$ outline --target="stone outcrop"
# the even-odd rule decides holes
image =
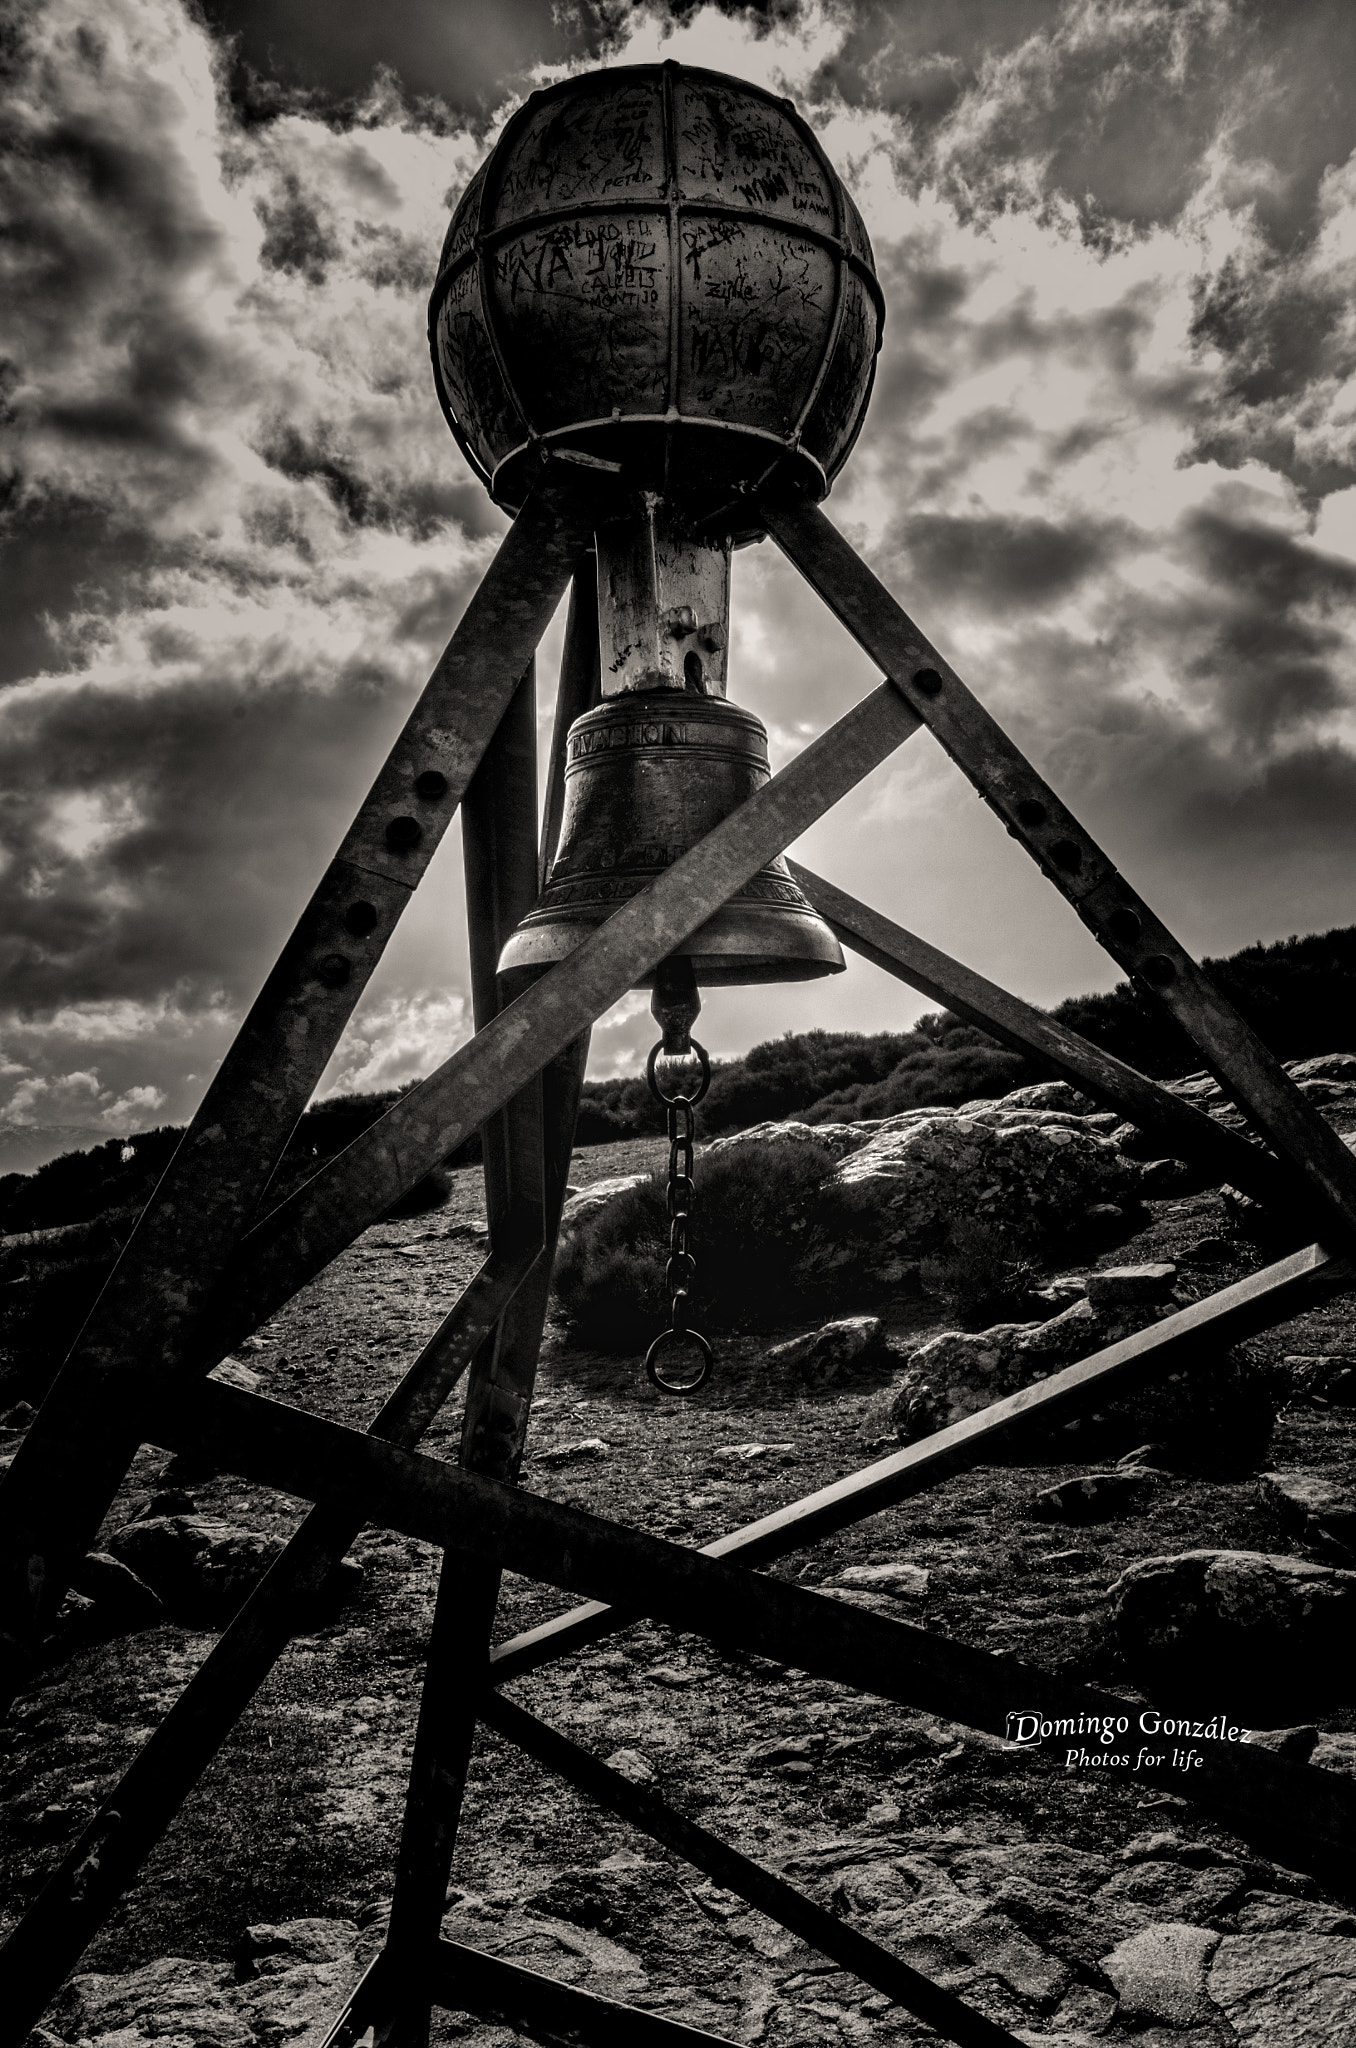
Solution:
[[[71,1978],[48,2017],[49,2039],[96,2048],[190,2048],[279,2048],[285,2043],[304,2048],[322,2040],[354,1976],[360,1935],[351,1922],[314,1919],[247,1928],[238,1965],[168,1955],[128,1973],[83,1972]]]
[[[1226,1696],[1232,1710],[1241,1713],[1249,1703],[1307,1694],[1325,1696],[1345,1670],[1356,1613],[1356,1573],[1288,1556],[1245,1551],[1199,1549],[1176,1555],[1144,1559],[1129,1568],[1110,1589],[1110,1621],[1118,1649],[1132,1677],[1153,1688],[1208,1689],[1216,1703]]]
[[[905,1355],[903,1373],[888,1404],[890,1424],[905,1441],[928,1435],[1113,1344],[1175,1311],[1173,1301],[1135,1302],[1100,1309],[1086,1297],[1044,1323],[1005,1323],[977,1333],[946,1331]],[[1094,1408],[1063,1425],[1054,1425],[1054,1440],[1075,1455],[1117,1452],[1151,1438],[1169,1461],[1251,1470],[1265,1449],[1277,1409],[1270,1379],[1229,1352],[1204,1352],[1143,1390],[1119,1395],[1110,1387]]]
[[[943,1249],[956,1222],[980,1223],[1021,1240],[1054,1245],[1085,1218],[1091,1207],[1133,1200],[1139,1172],[1108,1139],[1083,1128],[1075,1116],[1042,1110],[996,1110],[971,1116],[932,1113],[891,1120],[864,1145],[844,1158],[816,1192],[808,1218],[815,1234],[806,1245],[806,1258],[826,1277],[841,1268],[887,1284],[900,1278],[910,1262]]]
[[[215,1517],[192,1514],[147,1515],[126,1525],[109,1541],[110,1560],[129,1568],[175,1618],[212,1628],[225,1625],[283,1549],[280,1539],[243,1529]],[[363,1581],[362,1568],[346,1559],[332,1576],[322,1609],[354,1594]]]

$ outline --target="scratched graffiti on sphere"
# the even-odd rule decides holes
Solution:
[[[880,337],[882,305],[863,223],[807,127],[787,104],[756,88],[671,64],[595,74],[536,94],[508,125],[493,155],[469,185],[449,227],[430,313],[440,398],[463,448],[502,504],[515,508],[551,442],[620,464],[640,486],[725,506],[780,465],[818,499],[845,458],[864,413]]]

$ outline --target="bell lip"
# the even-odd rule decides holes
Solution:
[[[668,955],[692,960],[696,981],[703,987],[768,985],[817,979],[845,971],[847,963],[834,932],[811,910],[804,913],[739,904],[737,911],[726,905]],[[546,922],[525,924],[511,935],[498,958],[498,973],[527,969],[545,970],[563,960],[606,921],[562,917]],[[759,952],[749,944],[761,916],[768,924],[766,952]],[[630,985],[638,990],[653,987],[653,969]]]

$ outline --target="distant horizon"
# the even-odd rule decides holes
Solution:
[[[117,1133],[95,1127],[68,1127],[14,1126],[0,1122],[0,1177],[11,1173],[30,1174],[55,1159],[116,1143],[128,1143],[162,1129],[185,1128],[189,1119],[166,1119]],[[919,997],[899,982],[900,993],[922,1003],[922,1009],[908,1023],[882,1025],[874,1032],[858,1033],[848,1026],[809,1026],[808,1030],[836,1031],[845,1036],[877,1037],[908,1034],[923,1018],[945,1012],[946,1006]],[[1276,940],[1246,942],[1229,956],[1213,956],[1230,960],[1255,949],[1269,950],[1356,930],[1356,922],[1309,933],[1293,933]],[[426,1076],[418,1075],[381,1089],[357,1090],[335,1087],[318,1090],[309,1107],[319,1106],[364,1094],[393,1095],[416,1084]],[[739,1049],[713,1056],[712,1067],[741,1061],[758,1047],[795,1034],[788,1031],[768,1034]],[[645,1061],[639,1057],[627,1071],[605,1076],[590,1075],[587,1084],[641,1079]],[[1051,1011],[1098,992],[1076,989],[1042,1007]],[[1351,1048],[1331,1045],[1325,1052],[1341,1052]],[[1123,975],[1115,986],[1128,985]],[[1351,1034],[1356,1041],[1356,1019]]]

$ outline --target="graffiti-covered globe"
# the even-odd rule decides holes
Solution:
[[[772,481],[822,499],[850,451],[865,412],[881,337],[884,306],[863,221],[811,129],[788,101],[723,74],[671,64],[602,69],[533,94],[515,114],[457,206],[443,248],[429,316],[438,398],[459,445],[498,503],[516,511],[549,451],[616,466],[631,485],[669,493],[699,517],[726,516],[728,531],[754,521],[747,497]]]

